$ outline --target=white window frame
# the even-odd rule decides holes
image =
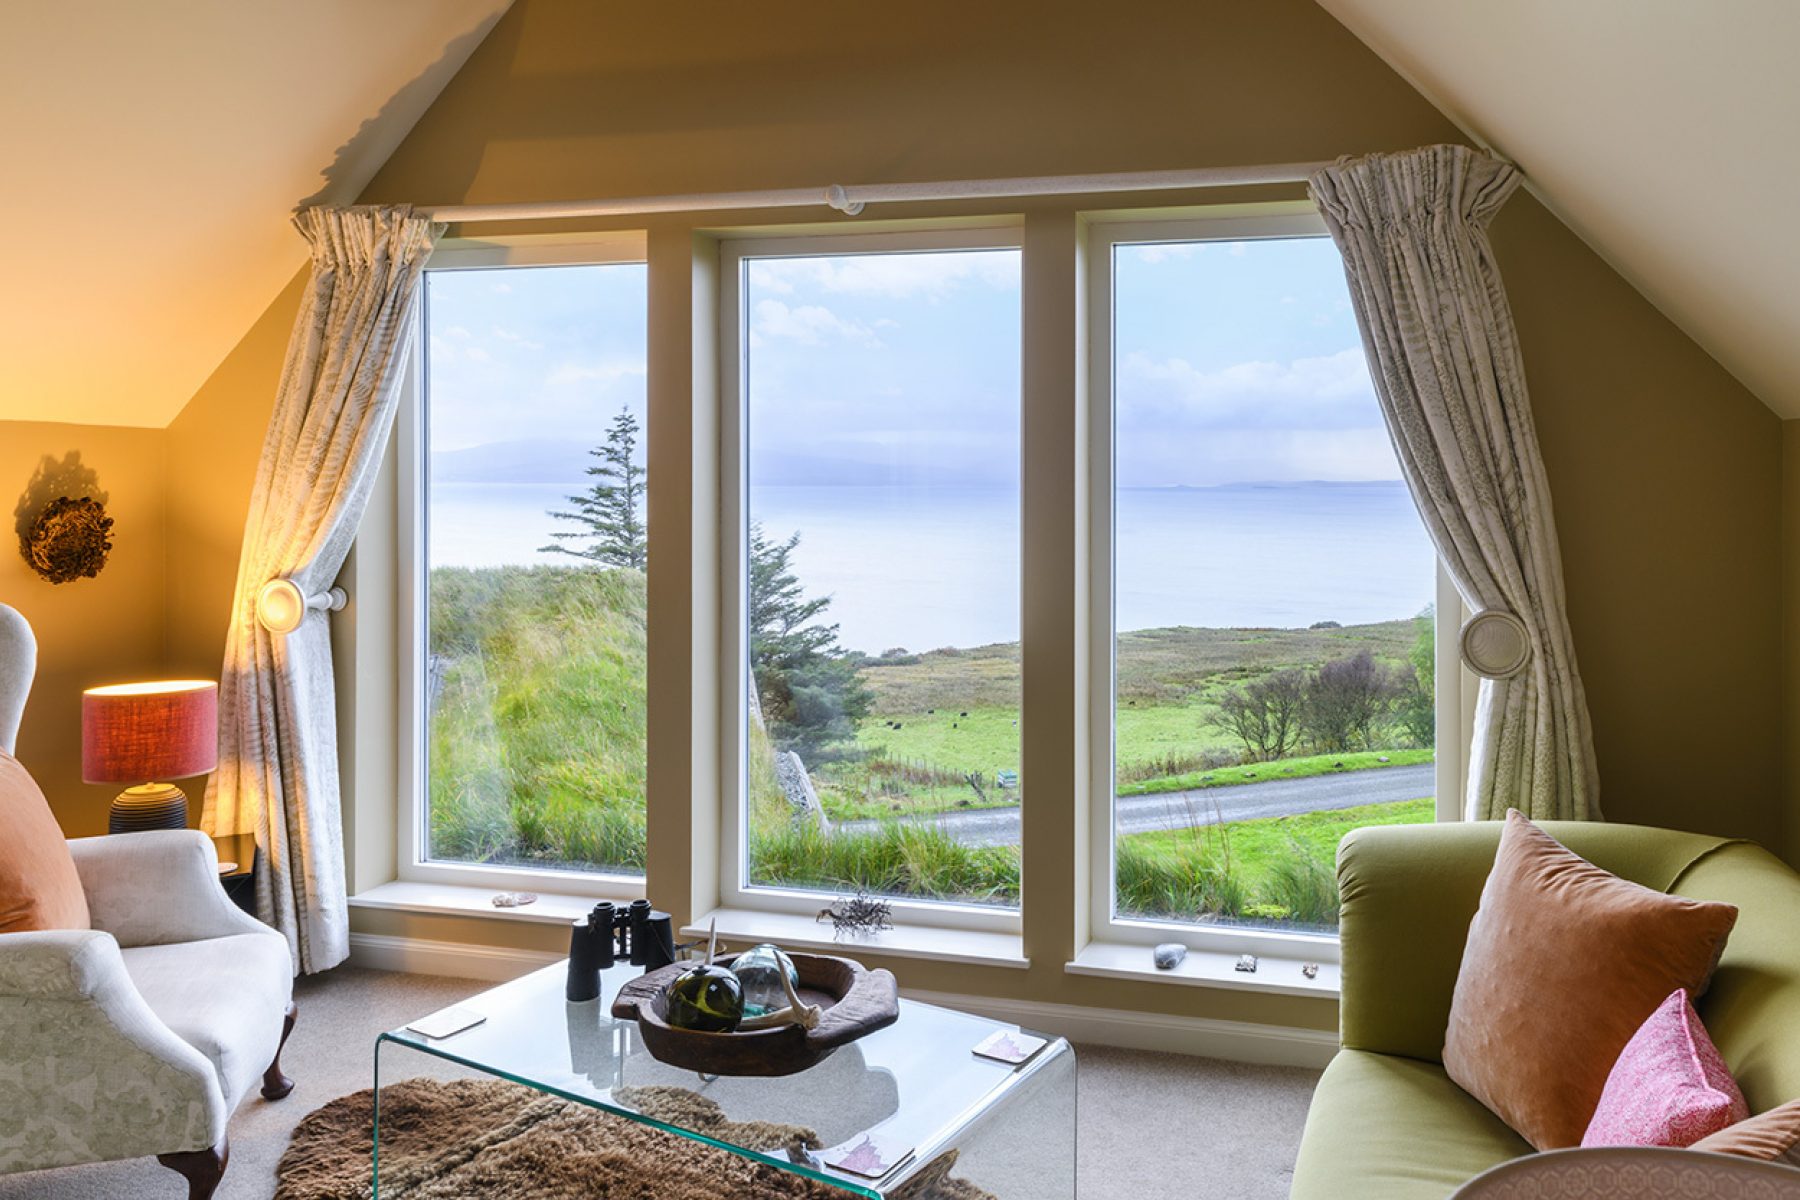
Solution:
[[[1328,237],[1324,222],[1310,202],[1286,202],[1168,219],[1142,220],[1097,214],[1089,218],[1085,252],[1088,294],[1087,478],[1090,498],[1088,696],[1091,776],[1085,781],[1090,872],[1090,927],[1094,940],[1146,945],[1177,940],[1197,949],[1337,961],[1337,935],[1123,917],[1116,913],[1114,822],[1116,665],[1115,660],[1114,324],[1116,317],[1113,284],[1114,247],[1121,244]],[[1436,583],[1436,696],[1437,702],[1436,821],[1459,820],[1473,709],[1473,677],[1461,666],[1458,635],[1467,610],[1440,563]]]
[[[877,253],[918,253],[996,249],[1022,250],[1022,231],[1014,221],[917,231],[841,235],[802,231],[760,231],[757,235],[720,241],[719,347],[720,381],[721,558],[720,701],[720,895],[725,908],[812,915],[831,899],[822,891],[748,885],[747,732],[749,687],[746,595],[748,530],[746,441],[747,409],[747,329],[743,313],[748,260],[776,257],[816,257]],[[895,925],[1019,934],[1022,910],[913,899],[892,899]],[[1020,600],[1030,568],[1021,557]]]
[[[423,686],[428,630],[426,608],[427,537],[425,496],[428,485],[428,313],[421,311],[396,421],[397,466],[398,686],[400,749],[398,756],[396,874],[401,881],[625,900],[647,894],[646,877],[618,873],[551,870],[427,860],[427,739]],[[489,240],[445,239],[434,250],[425,268],[428,273],[484,269],[645,263],[647,239],[641,231],[564,236],[526,235]]]

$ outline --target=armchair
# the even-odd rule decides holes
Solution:
[[[0,934],[0,1174],[153,1155],[187,1179],[189,1200],[210,1199],[227,1166],[227,1119],[258,1079],[265,1099],[283,1099],[294,1087],[280,1070],[279,1055],[294,1021],[291,956],[285,939],[233,905],[220,886],[212,840],[193,830],[171,830],[72,840],[68,844],[90,911],[91,928]],[[14,611],[0,604],[0,726],[31,680],[29,630]]]
[[[279,1054],[293,1023],[291,958],[285,940],[234,906],[220,889],[211,839],[193,831],[159,831],[70,841],[95,928],[0,934],[0,1173],[153,1155],[188,1179],[190,1200],[209,1200],[222,1177],[228,1157],[226,1121],[259,1078],[265,1099],[283,1099],[294,1087],[280,1069]]]

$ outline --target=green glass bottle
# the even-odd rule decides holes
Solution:
[[[735,1030],[744,1016],[744,1003],[742,989],[737,977],[721,966],[700,965],[691,968],[677,977],[668,989],[666,1021],[674,1028],[708,1032],[729,1032]]]

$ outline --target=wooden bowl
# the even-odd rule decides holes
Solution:
[[[636,1020],[647,1049],[660,1062],[706,1074],[740,1076],[783,1076],[805,1071],[845,1044],[893,1023],[898,1019],[897,982],[886,969],[869,970],[851,959],[791,952],[802,1000],[824,1009],[817,1027],[809,1031],[794,1025],[742,1032],[704,1032],[675,1028],[667,1023],[667,992],[673,981],[695,963],[679,963],[653,971],[623,986],[611,1009],[615,1018]],[[719,957],[717,965],[729,967],[736,955]]]

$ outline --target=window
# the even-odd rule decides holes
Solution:
[[[442,244],[429,264],[416,393],[397,426],[400,674],[399,879],[658,901],[697,919],[718,908],[722,934],[804,938],[825,898],[864,888],[893,902],[894,953],[953,953],[1019,964],[1024,830],[1079,822],[1083,919],[1042,935],[1109,944],[1182,940],[1199,947],[1330,960],[1335,939],[1334,847],[1343,831],[1372,822],[1451,820],[1458,809],[1473,692],[1453,646],[1463,613],[1407,495],[1369,383],[1337,253],[1309,207],[1289,204],[1154,222],[1090,215],[1085,250],[1047,236],[1022,249],[1019,225],[656,239],[672,260],[647,262],[643,233]],[[647,402],[692,445],[657,448],[655,462],[692,463],[691,541],[658,557],[646,536],[649,500],[676,514],[684,481],[650,473]],[[1085,382],[1049,369],[1030,399],[1020,389],[1023,330],[1063,330],[1072,306],[1086,325]],[[1024,468],[1069,484],[1078,529],[1021,545]],[[1084,596],[1045,607],[1038,682],[1021,676],[1025,587]],[[386,787],[383,732],[357,736],[358,805]],[[691,593],[691,611],[651,623],[644,591],[651,563],[670,594]],[[1022,739],[1027,684],[1048,727],[1083,713],[1068,742]],[[719,387],[678,367],[648,388],[651,336],[660,362],[704,364],[716,336]],[[358,582],[366,615],[380,606],[377,538]],[[1022,274],[1051,287],[1074,274],[1086,296],[1024,295]],[[690,845],[648,850],[649,826],[691,831]],[[700,325],[651,331],[648,299],[661,279],[660,313]],[[646,663],[693,664],[665,674],[651,714]],[[373,671],[384,646],[378,622],[354,661]],[[1066,871],[1050,836],[1038,870]],[[1076,782],[1050,771],[1067,760],[1089,764]],[[1070,414],[1082,414],[1086,435],[1069,454]],[[1041,446],[1067,461],[1022,461]]]
[[[1110,690],[1093,785],[1096,927],[1144,941],[1170,923],[1273,933],[1330,934],[1336,926],[1335,844],[1357,825],[1433,821],[1437,815],[1438,575],[1434,550],[1411,501],[1372,390],[1337,251],[1313,217],[1095,227],[1090,256],[1094,285],[1096,502],[1093,595],[1096,687]]]
[[[725,338],[735,344],[738,468],[735,577],[741,590],[732,650],[744,673],[741,753],[734,759],[725,882],[727,897],[755,888],[759,907],[783,906],[782,893],[867,889],[902,900],[1005,911],[1019,904],[1020,807],[1029,784],[1020,773],[1020,273],[1019,251],[988,231],[963,239],[790,240],[727,245]],[[819,908],[814,895],[789,897],[789,908]]]
[[[476,268],[454,251],[439,251],[426,274],[422,406],[412,437],[420,499],[421,629],[416,675],[421,810],[402,822],[402,870],[443,867],[642,875],[645,866],[646,688],[645,384],[646,280],[642,262]]]

